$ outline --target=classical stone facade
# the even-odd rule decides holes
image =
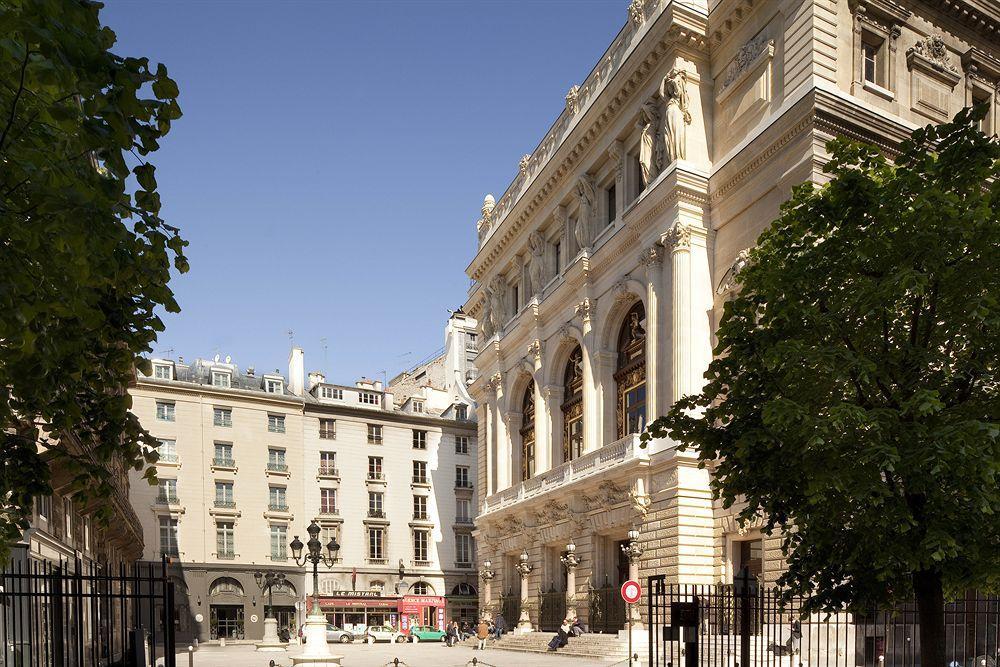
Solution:
[[[778,539],[762,539],[758,525],[742,526],[711,499],[709,472],[665,440],[640,449],[637,432],[682,396],[699,390],[712,355],[713,335],[740,261],[798,182],[822,182],[826,140],[840,134],[873,142],[890,150],[917,125],[947,120],[964,105],[984,102],[991,108],[982,129],[997,131],[998,15],[995,4],[963,0],[928,2],[881,0],[688,1],[634,0],[623,13],[624,26],[587,79],[572,87],[558,117],[534,153],[521,160],[518,177],[499,199],[487,195],[477,224],[478,252],[466,271],[474,283],[465,310],[483,322],[483,340],[476,362],[480,375],[471,388],[479,410],[479,481],[485,495],[477,523],[481,568],[490,585],[489,611],[513,610],[525,578],[530,624],[544,626],[547,592],[566,593],[568,611],[594,621],[615,616],[602,601],[601,589],[615,587],[629,572],[625,542],[642,578],[659,573],[678,583],[727,582],[743,564],[768,582],[782,571]],[[576,547],[569,578],[563,554],[570,543]]]

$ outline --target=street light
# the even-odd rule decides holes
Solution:
[[[316,522],[312,521],[307,529],[309,539],[305,545],[300,540],[297,534],[290,545],[294,561],[299,567],[309,563],[313,564],[313,607],[310,615],[321,616],[322,612],[319,601],[318,590],[318,565],[321,561],[328,567],[332,567],[336,561],[336,554],[341,547],[333,536],[325,547],[327,553],[323,553],[323,546],[318,537],[321,530]],[[303,554],[303,546],[308,549],[308,553]]]
[[[253,577],[255,582],[263,594],[266,594],[268,602],[265,611],[265,618],[270,618],[273,613],[273,587],[282,585],[285,580],[285,574],[271,571],[262,572],[258,570],[253,572]]]

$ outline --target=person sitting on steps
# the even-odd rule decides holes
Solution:
[[[570,623],[568,619],[564,619],[557,633],[548,644],[548,651],[554,652],[568,644],[570,629]]]

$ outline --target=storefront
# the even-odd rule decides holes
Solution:
[[[432,626],[444,630],[446,598],[435,596],[405,595],[401,596],[385,596],[372,592],[337,592],[334,597],[320,597],[320,606],[329,623],[353,632],[363,632],[367,627],[386,625],[405,631],[416,625]]]

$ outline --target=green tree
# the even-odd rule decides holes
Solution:
[[[943,597],[969,588],[994,589],[1000,581],[1000,144],[976,129],[986,109],[965,109],[951,123],[915,130],[892,162],[871,146],[837,138],[828,145],[830,181],[820,188],[808,183],[796,188],[737,276],[741,292],[726,304],[718,331],[718,342],[702,393],[679,400],[667,415],[651,423],[643,441],[669,436],[714,467],[713,491],[728,507],[746,501],[741,519],[763,516],[766,534],[781,533],[788,568],[778,582],[785,596],[808,595],[807,611],[830,611],[917,599],[923,665],[945,665]]]
[[[140,469],[155,460],[154,441],[131,413],[127,386],[162,327],[156,309],[179,310],[168,284],[172,268],[185,272],[184,241],[161,218],[153,166],[145,161],[180,114],[177,88],[162,65],[152,69],[147,59],[114,55],[115,32],[99,23],[100,4],[79,0],[0,0],[0,353],[0,426],[3,430],[0,452],[0,563],[8,557],[10,545],[27,525],[36,495],[51,493],[50,465],[68,475],[77,498],[101,504],[96,517],[107,519],[114,470]],[[146,477],[155,481],[154,470],[147,468]]]

